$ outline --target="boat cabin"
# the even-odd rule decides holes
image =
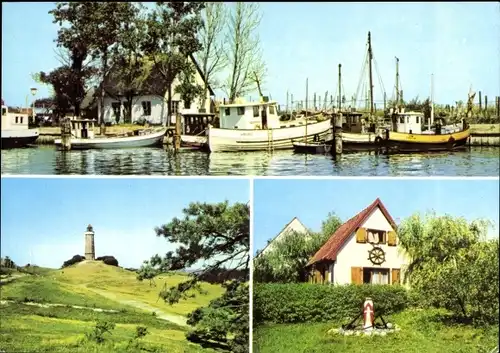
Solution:
[[[398,132],[402,133],[417,134],[422,134],[422,126],[424,119],[424,114],[420,112],[404,112],[404,110],[400,110],[402,111],[396,112],[393,116],[393,123],[392,130]]]
[[[1,130],[25,130],[29,129],[29,115],[21,113],[13,113],[9,112],[8,107],[2,104],[2,111]]]
[[[277,102],[273,101],[263,101],[259,102],[237,102],[233,104],[225,104],[219,106],[219,112],[220,128],[225,129],[248,129],[252,130],[259,129],[275,129],[280,128],[280,123]]]
[[[361,133],[363,129],[362,114],[363,116],[363,114],[359,112],[353,112],[347,111],[349,112],[344,112],[342,113],[343,117],[342,126],[342,130],[345,131],[355,133]]]
[[[95,133],[94,132],[96,120],[90,119],[72,119],[70,120],[71,124],[71,131],[73,135],[73,137],[78,138],[87,138],[91,139],[95,137]]]

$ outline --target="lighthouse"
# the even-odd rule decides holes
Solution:
[[[87,227],[87,231],[83,234],[85,234],[85,259],[88,260],[95,260],[95,256],[94,233],[92,225],[89,224]]]

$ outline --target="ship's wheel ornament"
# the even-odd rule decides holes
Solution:
[[[376,265],[380,265],[385,262],[385,253],[382,248],[378,247],[379,246],[374,246],[371,250],[367,251],[369,252],[369,256],[368,258],[372,263]]]

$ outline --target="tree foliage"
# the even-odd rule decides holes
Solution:
[[[402,222],[398,231],[401,246],[410,259],[404,278],[416,292],[423,304],[444,307],[463,319],[479,323],[484,322],[498,322],[499,270],[498,258],[499,248],[498,239],[485,240],[489,222],[481,220],[469,222],[463,218],[458,218],[447,215],[443,216],[437,216],[432,212],[423,217],[417,213]]]
[[[262,85],[266,72],[266,68],[262,58],[262,52],[260,46],[260,40],[257,33],[257,29],[260,23],[262,16],[260,9],[259,4],[255,2],[236,2],[231,8],[228,19],[226,45],[225,51],[226,55],[226,61],[230,71],[223,88],[229,99],[232,101],[239,97],[243,96],[256,88],[256,78]]]
[[[183,210],[184,218],[174,218],[168,223],[155,229],[157,236],[163,237],[171,243],[180,245],[175,252],[169,252],[163,257],[156,255],[144,264],[143,268],[151,267],[155,270],[145,270],[138,275],[143,278],[154,277],[155,273],[184,269],[197,266],[201,269],[189,275],[188,280],[161,291],[159,296],[172,305],[183,299],[193,296],[196,291],[201,292],[200,280],[208,273],[216,272],[220,269],[243,271],[245,277],[227,281],[223,284],[227,291],[222,297],[211,302],[208,307],[196,310],[190,317],[190,324],[195,327],[187,336],[192,342],[203,343],[215,342],[236,352],[248,351],[248,304],[249,294],[247,285],[249,264],[249,208],[248,204],[222,202],[214,204],[202,203],[192,203]]]
[[[105,264],[107,265],[119,267],[119,263],[117,259],[113,256],[105,255],[106,256],[97,257],[96,259],[97,261],[101,261]]]
[[[322,227],[320,232],[311,232],[307,233],[291,232],[272,243],[272,248],[267,252],[254,259],[254,275],[253,277],[255,282],[280,282],[284,283],[295,282],[304,282],[307,278],[307,274],[305,267],[309,260],[334,233],[342,223],[340,219],[333,213],[329,213],[327,219],[322,222]]]
[[[70,259],[64,262],[61,268],[64,268],[75,264],[85,260],[85,257],[77,254],[78,255],[75,255]]]

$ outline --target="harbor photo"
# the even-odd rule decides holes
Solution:
[[[498,176],[500,171],[500,96],[498,56],[496,49],[499,5],[495,3],[368,3],[190,3],[186,2],[142,3],[18,3],[2,3],[2,175],[121,175],[210,176],[229,175],[256,176]],[[19,27],[19,17],[34,19]],[[299,23],[315,23],[305,29]],[[420,14],[416,23],[410,14]],[[481,17],[479,25],[469,26]],[[388,16],[395,21],[380,21]]]
[[[253,214],[253,290],[253,352],[263,353],[314,352],[403,352],[408,353],[497,352],[499,324],[499,178],[477,179],[466,178],[430,179],[417,178],[359,179],[290,179],[284,180],[259,178],[254,181]]]
[[[104,352],[108,353],[167,352],[188,353],[249,352],[249,335],[250,185],[248,180],[155,178],[20,178],[2,177],[1,188],[2,197],[0,277],[0,352]]]

